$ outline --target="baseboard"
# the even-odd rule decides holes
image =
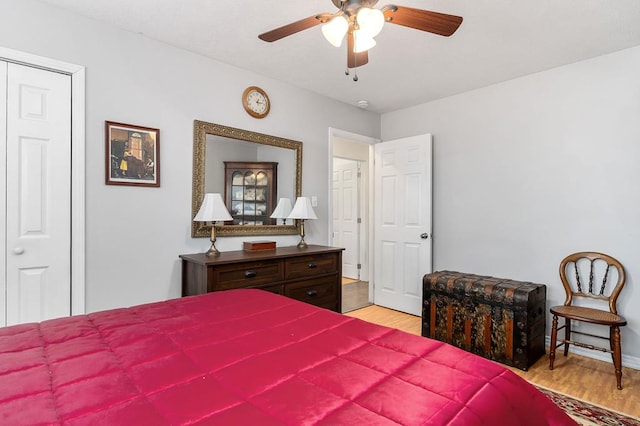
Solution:
[[[612,362],[611,355],[608,353],[603,352],[594,350],[590,350],[572,345],[570,345],[568,352],[594,359],[610,363]],[[622,366],[630,368],[640,370],[640,358],[636,357],[630,356],[623,354],[622,357]],[[545,336],[545,343],[547,348],[550,347],[550,336]]]

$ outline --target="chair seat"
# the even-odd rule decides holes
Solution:
[[[552,307],[550,310],[552,314],[571,319],[581,321],[594,323],[604,325],[615,326],[623,326],[627,324],[627,321],[622,317],[607,311],[592,308],[576,306],[569,306],[561,305]]]

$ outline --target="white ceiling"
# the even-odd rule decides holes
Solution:
[[[385,112],[437,99],[581,60],[640,45],[640,0],[397,0],[394,4],[462,16],[464,21],[456,33],[448,38],[388,23],[377,38],[378,45],[369,51],[369,63],[357,70],[358,82],[345,75],[346,47],[334,48],[323,38],[319,25],[270,44],[259,40],[258,34],[306,17],[337,10],[330,0],[133,0],[40,0],[46,3],[182,48],[354,105],[360,100],[367,100],[371,111]],[[389,4],[383,0],[376,6]]]

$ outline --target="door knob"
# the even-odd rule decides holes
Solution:
[[[420,236],[421,239],[428,239],[428,235],[429,237],[428,233],[422,233]]]
[[[24,253],[24,249],[20,247],[17,247],[13,249],[14,254],[19,255],[23,254]]]

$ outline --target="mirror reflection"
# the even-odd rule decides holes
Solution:
[[[233,219],[218,228],[218,235],[256,235],[295,234],[297,230],[292,220],[275,219],[271,217],[280,199],[287,198],[293,202],[301,192],[301,157],[302,143],[277,137],[195,120],[194,125],[194,159],[192,213],[195,214],[205,193],[220,193]],[[209,235],[206,229],[201,229],[194,223],[192,229],[192,237],[204,237]]]
[[[234,225],[276,225],[275,221],[269,217],[276,205],[279,198],[287,198],[295,200],[296,183],[294,178],[296,174],[296,152],[290,149],[244,141],[208,134],[205,139],[207,152],[205,168],[205,192],[218,192],[222,195],[227,207],[234,218]],[[252,212],[256,212],[256,218],[252,221]]]

